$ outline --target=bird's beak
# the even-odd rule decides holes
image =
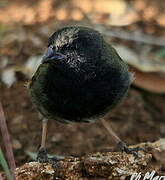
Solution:
[[[60,53],[55,52],[52,47],[48,47],[48,50],[47,51],[42,58],[42,62],[41,60],[42,63],[51,62],[53,60],[59,60],[65,58],[63,57],[65,56]]]

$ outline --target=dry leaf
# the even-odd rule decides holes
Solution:
[[[71,14],[71,18],[76,21],[78,21],[82,20],[83,16],[82,12],[80,10],[76,9],[75,9],[73,10],[72,10]]]
[[[9,60],[8,57],[2,57],[0,60],[0,68],[5,68],[8,64]]]
[[[142,0],[135,0],[134,3],[134,7],[138,10],[140,11],[146,8],[147,4],[146,1]]]
[[[9,68],[4,70],[3,70],[1,75],[1,79],[4,84],[9,88],[13,85],[14,82],[16,82],[15,72],[13,68]]]
[[[42,56],[33,56],[29,58],[25,64],[25,68],[22,69],[22,72],[28,76],[30,78],[31,78],[37,69],[40,64],[41,64]]]
[[[99,1],[101,0],[96,0],[93,4],[94,8],[93,8],[95,12],[102,13],[108,13],[112,14],[111,13],[117,16],[119,16],[125,13],[125,12],[127,8],[127,2],[123,0],[103,0]]]
[[[138,54],[134,51],[131,49],[121,45],[113,45],[117,51],[124,61],[137,69],[143,72],[163,72],[164,74],[165,70],[165,62],[161,61],[157,62],[156,59],[156,58],[151,60],[151,57],[149,60],[149,57],[145,56],[143,56],[143,59],[140,59]]]
[[[65,8],[61,8],[57,10],[55,16],[56,14],[56,18],[60,21],[68,19],[67,18],[67,12]]]
[[[161,76],[157,73],[142,72],[132,67],[131,70],[133,72],[135,76],[135,80],[133,82],[134,86],[135,84],[136,86],[151,92],[158,93],[165,93],[165,77]]]
[[[22,148],[22,145],[19,140],[15,139],[13,139],[12,142],[12,147],[16,150],[18,150]]]
[[[90,13],[93,9],[93,7],[94,5],[96,3],[90,0],[84,0],[80,1],[76,0],[72,0],[72,4],[76,7],[80,8],[84,13]]]
[[[165,14],[160,14],[156,19],[156,20],[158,23],[160,25],[165,27]]]
[[[108,25],[120,26],[124,26],[133,23],[139,19],[138,15],[134,9],[130,6],[130,4],[123,0],[101,0],[103,1],[97,0],[93,1],[87,0],[83,1],[83,4],[81,1],[73,0],[73,2],[74,6],[80,8],[83,12],[87,13],[89,17],[91,20],[92,21],[96,23],[104,23]],[[87,7],[87,11],[86,9]]]

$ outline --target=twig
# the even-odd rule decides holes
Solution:
[[[1,173],[0,175],[0,180],[3,180]]]
[[[6,120],[2,106],[2,105],[0,101],[0,127],[2,135],[2,137],[6,150],[6,155],[8,160],[9,166],[11,170],[13,175],[13,179],[15,179],[14,176],[14,172],[16,168],[15,161],[12,148],[10,137],[7,126],[6,121]]]
[[[160,37],[156,37],[152,36],[139,32],[135,31],[136,32],[128,32],[121,30],[112,30],[111,28],[107,28],[102,25],[97,25],[93,24],[92,27],[97,30],[104,34],[104,35],[113,37],[117,37],[117,38],[129,40],[143,43],[148,44],[152,44],[161,46],[165,46],[165,38],[161,37],[160,39]]]

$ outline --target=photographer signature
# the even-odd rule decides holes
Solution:
[[[130,179],[131,180],[165,180],[165,176],[160,176],[156,175],[156,171],[155,171],[150,172],[152,173],[148,172],[144,175],[142,175],[140,171],[140,173],[133,173]]]

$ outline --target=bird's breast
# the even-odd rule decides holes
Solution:
[[[93,119],[103,115],[103,114],[109,110],[117,96],[117,90],[112,81],[111,74],[108,72],[100,73],[96,71],[73,71],[70,69],[62,69],[57,66],[53,66],[50,64],[44,64],[40,66],[35,75],[32,79],[31,88],[30,86],[32,99],[35,105],[36,104],[38,109],[42,114],[48,118],[55,119],[60,121],[60,119],[65,119],[68,121],[73,121],[80,122],[89,121],[89,119]],[[121,88],[123,88],[123,93],[125,93],[127,88],[121,85]]]

